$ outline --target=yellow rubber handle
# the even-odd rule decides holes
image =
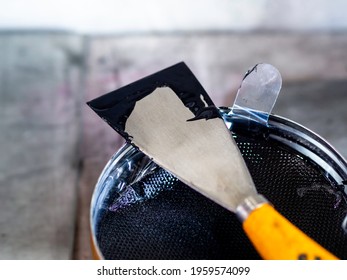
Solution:
[[[291,223],[274,209],[270,204],[266,203],[253,211],[243,223],[243,227],[249,238],[263,259],[282,260],[304,259],[313,260],[317,259],[334,260],[338,258],[333,255]]]

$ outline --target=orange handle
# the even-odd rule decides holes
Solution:
[[[248,236],[259,253],[264,259],[271,259],[275,260],[281,259],[286,260],[301,259],[316,260],[314,259],[336,260],[337,258],[308,236],[291,223],[274,209],[271,205],[265,203],[258,208],[251,212],[247,218],[243,223],[243,227]]]

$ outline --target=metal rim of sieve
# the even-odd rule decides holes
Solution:
[[[244,119],[232,119],[227,114],[231,108],[221,108],[221,114],[229,128],[232,122],[231,129],[232,132],[251,134],[255,137],[269,138],[295,151],[299,156],[303,156],[309,159],[325,171],[325,177],[335,185],[340,185],[342,192],[347,196],[347,186],[342,184],[347,181],[347,162],[328,142],[318,135],[305,127],[288,119],[278,116],[270,115],[267,127],[263,127],[249,121],[245,122]],[[120,193],[124,190],[125,186],[134,182],[140,179],[149,171],[153,169],[155,165],[150,159],[137,149],[129,144],[124,144],[110,159],[101,173],[97,182],[92,196],[90,212],[91,244],[96,258],[104,259],[103,255],[99,247],[96,238],[96,231],[99,221],[100,213],[108,208],[106,202],[112,193]],[[347,215],[341,225],[347,233]]]

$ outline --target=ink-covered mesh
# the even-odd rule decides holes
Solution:
[[[97,241],[103,255],[106,259],[256,259],[260,258],[244,233],[241,225],[233,213],[226,210],[193,190],[159,167],[150,177],[143,178],[129,193],[133,194],[128,202],[122,201],[122,207],[115,207],[117,201],[109,200],[110,210],[105,212],[96,233]],[[346,214],[346,203],[342,200],[338,190],[334,188],[319,168],[309,161],[299,156],[294,152],[281,147],[270,141],[256,141],[239,136],[235,138],[252,176],[258,191],[266,196],[284,216],[310,236],[340,258],[347,259],[347,237],[341,227],[342,222]],[[136,195],[141,198],[136,201]]]

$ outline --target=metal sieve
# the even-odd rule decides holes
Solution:
[[[92,245],[98,258],[111,259],[259,259],[260,257],[246,237],[236,216],[188,187],[166,171],[159,167],[133,146],[127,144],[113,155],[101,174],[95,188],[91,205],[91,217]],[[284,216],[315,240],[341,259],[347,259],[347,218],[347,162],[325,140],[299,124],[278,116],[270,115],[266,127],[255,121],[230,114],[230,109],[221,107],[221,113],[237,144],[248,167],[258,191],[266,196]]]

